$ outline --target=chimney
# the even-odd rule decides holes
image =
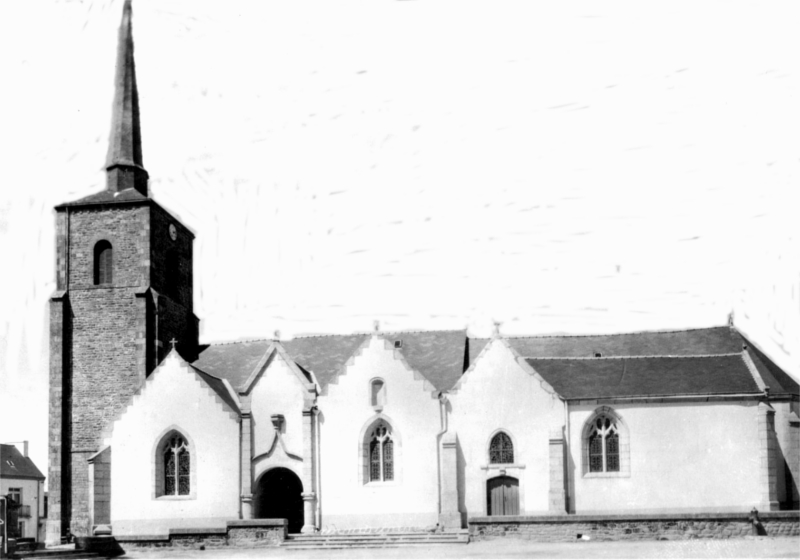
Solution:
[[[28,440],[24,440],[23,443],[23,454],[25,458],[28,458],[29,455],[28,450]]]

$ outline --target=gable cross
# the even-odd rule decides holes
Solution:
[[[172,349],[175,350],[175,346],[178,342],[174,337],[169,341],[171,345],[172,343]]]

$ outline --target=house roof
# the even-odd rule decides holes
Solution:
[[[0,475],[4,478],[23,478],[44,480],[45,477],[29,457],[24,457],[22,453],[13,445],[5,444],[0,444]]]
[[[78,206],[98,204],[112,204],[121,203],[144,202],[153,200],[143,195],[135,189],[131,188],[116,192],[106,190],[84,197],[75,201],[63,203],[56,206],[56,208],[60,208],[70,206]]]
[[[696,357],[635,357],[613,358],[528,358],[524,360],[565,399],[591,399],[598,398],[688,395],[761,394],[760,390],[748,368],[741,353],[734,354]]]
[[[604,356],[683,356],[737,353],[742,351],[742,338],[736,331],[726,327],[678,331],[630,333],[609,335],[510,337],[505,340],[522,356],[531,357],[560,357],[567,358],[594,357],[597,352]]]
[[[336,375],[340,373],[349,359],[364,342],[370,337],[366,334],[355,334],[353,335],[328,335],[300,337],[280,342],[287,354],[304,370],[313,373],[320,386],[324,388]]]

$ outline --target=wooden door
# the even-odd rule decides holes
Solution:
[[[487,485],[487,514],[491,516],[504,515],[519,515],[519,503],[518,480],[515,478],[507,476],[500,476],[488,480]]]

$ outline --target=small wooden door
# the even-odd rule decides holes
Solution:
[[[491,516],[504,515],[519,515],[519,503],[518,480],[515,478],[507,476],[500,476],[488,480],[487,485],[487,514]]]

